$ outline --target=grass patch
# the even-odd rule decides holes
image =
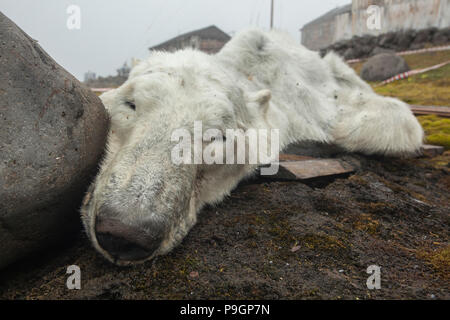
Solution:
[[[439,52],[432,52],[402,56],[404,58],[411,70],[417,69],[421,69],[425,68],[445,62],[450,60],[450,51],[441,51]],[[361,71],[363,65],[367,60],[361,61],[350,65],[357,73],[359,75]]]
[[[429,264],[438,272],[445,278],[450,278],[450,246],[434,251],[429,252],[423,251],[418,253],[418,256],[424,260]]]
[[[417,105],[450,106],[450,63],[442,68],[425,73],[413,76],[407,79],[393,82],[385,85],[374,88],[375,92],[381,95],[399,98],[401,100],[407,103]]]
[[[443,67],[426,73],[413,76],[407,79],[393,82],[389,84],[374,88],[377,93],[381,95],[399,98],[405,102],[411,104],[441,106],[450,106],[450,64]],[[403,57],[406,61],[412,70],[425,68],[445,62],[450,60],[450,51],[443,51],[439,52],[433,52],[409,55]],[[352,64],[351,66],[359,75],[365,61]],[[373,85],[379,84],[377,83],[370,83]]]
[[[440,51],[438,52],[432,52],[417,54],[407,55],[403,57],[409,66],[412,70],[425,68],[445,62],[450,60],[450,51]]]
[[[384,96],[395,97],[409,104],[429,106],[450,106],[450,63],[444,67],[421,74],[416,75],[404,80],[397,81],[378,87],[374,87],[375,92]],[[450,150],[450,119],[441,117],[434,115],[419,116],[418,119],[424,129],[426,136],[426,142],[430,144],[444,146],[446,150]],[[425,68],[445,62],[450,60],[450,51],[443,51],[439,52],[434,52],[409,55],[404,57],[411,69],[420,69]],[[353,64],[350,66],[359,74],[365,61]],[[379,83],[369,83],[373,86]]]
[[[428,144],[438,145],[442,146],[446,148],[446,150],[450,150],[450,119],[441,117],[434,115],[428,115],[426,116],[419,116],[418,119],[424,129],[426,136],[426,140]]]
[[[371,218],[370,216],[366,214],[362,214],[361,216],[361,220],[353,222],[353,229],[361,231],[366,232],[371,235],[374,235],[378,233],[379,227],[380,222],[376,220]]]

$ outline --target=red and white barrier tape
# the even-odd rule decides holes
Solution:
[[[443,46],[428,48],[407,51],[397,52],[394,54],[401,56],[415,54],[421,53],[432,52],[445,51],[450,50],[450,45],[445,45],[447,46]],[[365,59],[352,59],[345,61],[348,63],[355,63],[366,60],[368,58],[363,58]]]
[[[450,60],[443,63],[426,68],[413,70],[399,74],[388,79],[376,85],[375,87],[378,87],[398,80],[402,80],[407,78],[413,75],[424,73],[433,70],[440,68],[450,63]]]

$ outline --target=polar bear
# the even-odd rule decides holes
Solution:
[[[297,141],[315,141],[338,145],[351,152],[396,156],[414,153],[422,146],[423,130],[407,105],[396,99],[379,96],[337,56],[331,52],[323,58],[298,44],[286,34],[276,31],[265,32],[253,29],[238,33],[217,55],[210,55],[191,49],[181,50],[173,53],[155,52],[146,60],[134,67],[128,80],[120,87],[100,96],[112,119],[106,152],[98,175],[86,194],[81,211],[86,232],[94,247],[109,260],[118,265],[127,265],[145,261],[169,252],[182,240],[196,222],[198,213],[204,205],[218,203],[244,178],[254,173],[257,165],[248,163],[234,164],[176,164],[172,161],[171,152],[176,144],[170,137],[176,129],[192,130],[194,122],[201,121],[204,129],[213,128],[220,132],[229,129],[246,130],[250,128],[278,129],[280,149]],[[204,146],[227,143],[220,137],[200,141]]]

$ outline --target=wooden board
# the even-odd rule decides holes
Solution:
[[[440,146],[428,145],[423,145],[421,150],[423,155],[427,157],[434,157],[440,155],[444,153],[444,147]]]
[[[347,164],[335,159],[314,159],[310,160],[279,162],[279,170],[277,174],[272,176],[263,176],[264,178],[269,179],[294,180],[307,180],[315,178],[334,176],[345,175],[354,172],[354,169]]]
[[[450,107],[440,106],[426,106],[410,105],[410,107],[412,111],[415,115],[424,115],[433,114],[444,117],[450,117]]]

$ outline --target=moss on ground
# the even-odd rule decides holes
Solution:
[[[416,75],[404,80],[396,81],[386,85],[375,87],[379,82],[371,83],[377,93],[385,96],[396,97],[410,104],[422,105],[445,106],[450,106],[450,74],[450,64],[446,66],[423,74]],[[450,51],[441,51],[404,56],[404,58],[412,70],[425,68],[445,62],[450,60]],[[350,65],[359,74],[365,61]]]
[[[444,67],[421,74],[416,75],[403,80],[397,81],[381,86],[376,87],[377,83],[372,83],[374,89],[377,93],[385,96],[396,97],[407,103],[415,105],[450,106],[450,63]],[[450,52],[449,54],[448,60],[450,60]]]
[[[442,63],[450,60],[450,51],[441,51],[439,52],[433,52],[417,54],[408,55],[403,57],[407,63],[411,70],[425,68]],[[366,60],[360,62],[351,64],[351,67],[359,74],[360,74],[362,67]]]
[[[418,257],[424,260],[436,270],[439,274],[445,278],[450,279],[450,246],[446,246],[446,247],[435,250],[430,251],[424,250],[418,251]]]
[[[434,115],[428,115],[424,116],[417,117],[422,126],[424,130],[426,135],[426,139],[427,143],[435,145],[439,145],[445,147],[448,151],[450,148],[450,119],[441,117]]]
[[[303,237],[299,240],[300,245],[304,246],[309,249],[314,250],[326,251],[327,250],[335,251],[337,250],[344,249],[347,247],[344,242],[336,237],[325,234],[308,234]]]

